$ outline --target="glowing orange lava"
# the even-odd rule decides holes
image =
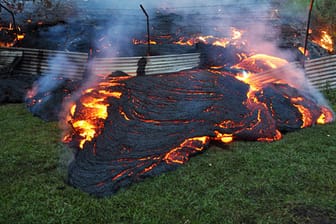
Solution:
[[[76,134],[80,136],[79,143],[79,148],[83,149],[85,143],[92,140],[99,135],[104,126],[104,122],[108,115],[107,108],[110,106],[106,99],[109,97],[113,97],[119,99],[122,95],[122,93],[116,91],[112,92],[108,90],[108,87],[119,85],[118,80],[128,78],[126,77],[110,79],[110,82],[100,82],[96,88],[89,88],[83,91],[83,95],[78,103],[72,103],[69,107],[69,113],[67,117],[67,121],[72,129],[72,133],[68,134],[62,138],[64,142],[69,142],[72,140],[72,136]]]
[[[333,113],[330,109],[325,107],[321,107],[321,114],[317,121],[317,124],[325,124],[330,123],[332,122],[334,118],[334,114]]]
[[[204,136],[202,137],[198,137],[190,138],[185,140],[177,147],[171,150],[165,155],[164,160],[165,160],[167,164],[175,163],[180,164],[184,164],[187,159],[188,161],[188,158],[184,155],[178,152],[181,150],[183,150],[183,148],[191,148],[197,151],[201,151],[204,149],[204,145],[208,142],[209,142],[210,138],[208,136]]]

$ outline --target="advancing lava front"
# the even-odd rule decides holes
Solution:
[[[157,175],[165,171],[171,170],[184,163],[192,156],[205,149],[211,141],[220,141],[226,143],[236,140],[272,141],[281,139],[282,133],[321,123],[327,123],[333,120],[333,112],[325,106],[318,105],[314,97],[287,84],[281,83],[270,83],[256,87],[226,72],[216,72],[209,70],[193,70],[173,74],[132,77],[128,76],[103,78],[93,87],[84,91],[80,98],[71,104],[66,121],[69,128],[63,139],[69,146],[76,149],[75,157],[69,167],[69,183],[74,186],[84,191],[97,196],[107,196],[113,194],[120,188],[149,176]]]

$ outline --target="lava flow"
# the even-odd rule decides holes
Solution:
[[[70,146],[78,149],[76,155],[69,168],[69,180],[70,184],[97,196],[104,196],[112,194],[122,187],[148,176],[152,176],[174,168],[188,161],[190,157],[205,149],[213,140],[225,144],[235,140],[272,141],[281,139],[283,133],[296,130],[317,124],[328,123],[334,120],[333,112],[327,107],[318,104],[314,97],[304,91],[297,89],[281,80],[263,83],[253,81],[258,74],[247,72],[232,74],[224,72],[209,70],[192,70],[166,75],[143,76],[137,77],[126,76],[102,78],[98,84],[83,91],[79,99],[71,104],[66,121],[68,128],[63,140]],[[256,55],[232,67],[241,70],[261,71],[287,64],[285,60],[263,55]]]
[[[110,91],[106,88],[119,85],[115,79],[110,79],[109,82],[100,82],[96,88],[89,88],[83,91],[83,95],[80,100],[77,104],[71,104],[70,108],[70,112],[67,117],[68,123],[72,128],[73,133],[67,135],[63,137],[63,142],[70,142],[73,135],[77,134],[78,144],[79,148],[82,149],[86,141],[91,141],[100,134],[104,126],[104,122],[108,115],[107,110],[108,106],[111,106],[107,100],[108,97],[119,98],[121,97],[122,93],[117,91]]]

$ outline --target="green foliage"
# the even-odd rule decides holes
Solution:
[[[225,147],[212,146],[176,170],[153,178],[149,178],[126,189],[120,190],[116,195],[102,199],[97,199],[65,184],[66,170],[64,166],[72,154],[59,142],[60,133],[56,123],[46,123],[34,117],[21,105],[0,105],[0,142],[1,146],[0,157],[1,168],[0,173],[0,223],[332,223],[336,222],[336,146],[336,124],[318,126],[286,134],[282,140],[272,143],[250,142],[235,142]]]
[[[336,89],[332,88],[330,84],[331,83],[327,81],[325,85],[322,89],[322,91],[324,95],[332,104],[336,104]]]

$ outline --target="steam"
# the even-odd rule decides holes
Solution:
[[[82,69],[77,64],[72,62],[66,55],[60,53],[49,57],[48,61],[48,65],[49,72],[44,72],[40,77],[33,85],[32,89],[28,91],[25,99],[32,113],[38,115],[43,119],[48,120],[48,113],[55,113],[55,120],[59,117],[56,115],[60,112],[61,108],[56,107],[61,103],[63,99],[69,93],[65,91],[69,86],[69,80],[76,80]],[[72,68],[67,70],[67,74],[64,75],[63,68]],[[54,108],[50,108],[51,105]]]
[[[277,16],[289,17],[289,11],[278,11],[282,6],[283,2],[276,5],[270,3],[270,1],[256,0],[196,0],[192,1],[188,0],[170,1],[166,0],[162,1],[144,0],[127,1],[109,0],[85,0],[81,7],[86,8],[89,15],[92,8],[100,12],[106,11],[111,13],[110,20],[106,21],[102,24],[98,25],[95,34],[96,41],[94,47],[97,49],[102,49],[108,45],[108,50],[104,51],[101,56],[111,57],[122,56],[121,51],[128,56],[134,56],[132,38],[137,37],[146,41],[146,18],[139,6],[143,5],[150,17],[151,30],[150,31],[153,36],[158,35],[156,28],[162,28],[160,24],[156,24],[158,18],[162,15],[174,14],[176,18],[169,22],[169,30],[166,32],[179,32],[183,35],[202,33],[200,35],[213,35],[217,37],[229,37],[231,32],[231,28],[234,27],[245,31],[243,38],[247,40],[249,52],[267,54],[272,56],[284,58],[291,62],[298,59],[296,54],[291,50],[286,50],[278,48],[279,42],[279,27],[281,22],[277,20]],[[303,69],[296,66],[289,66],[286,70],[286,74],[275,74],[276,78],[280,78],[301,88],[314,95],[319,102],[323,105],[327,104],[322,95],[309,82],[306,77]],[[296,8],[296,15],[300,15],[301,22],[307,12],[299,12]],[[95,79],[92,76],[91,83]]]
[[[196,0],[192,1],[188,0],[170,1],[166,0],[162,1],[144,0],[127,1],[111,0],[85,0],[76,2],[77,18],[72,18],[67,21],[73,24],[75,20],[77,26],[90,24],[90,30],[85,32],[86,36],[80,36],[88,42],[91,42],[93,48],[98,52],[100,57],[132,56],[135,54],[132,40],[135,36],[146,41],[146,18],[139,6],[143,5],[150,17],[150,23],[151,27],[150,31],[153,36],[159,35],[157,28],[163,28],[156,21],[162,15],[173,15],[167,23],[169,27],[168,32],[179,32],[186,35],[200,33],[203,35],[213,35],[217,37],[229,37],[231,32],[231,28],[234,27],[245,31],[243,36],[247,41],[249,52],[266,54],[278,57],[285,58],[290,61],[294,60],[296,56],[291,51],[280,49],[278,45],[279,30],[277,30],[276,18],[272,19],[274,7],[269,1],[257,0]],[[306,78],[303,70],[297,67],[287,69],[286,74],[280,74],[281,78],[304,88],[309,92],[313,93],[324,105],[323,96],[310,84]],[[55,90],[61,84],[61,80],[57,79],[54,75],[46,74],[38,81],[39,91],[48,92]],[[67,58],[60,55],[49,59],[49,65],[52,70],[60,64],[64,64],[66,66],[70,63]],[[97,77],[91,75],[83,86],[93,85],[96,81]],[[61,74],[71,79],[78,74]],[[50,32],[57,32],[57,29],[50,29]],[[145,50],[139,54],[146,55]],[[89,69],[93,64],[88,64]]]

